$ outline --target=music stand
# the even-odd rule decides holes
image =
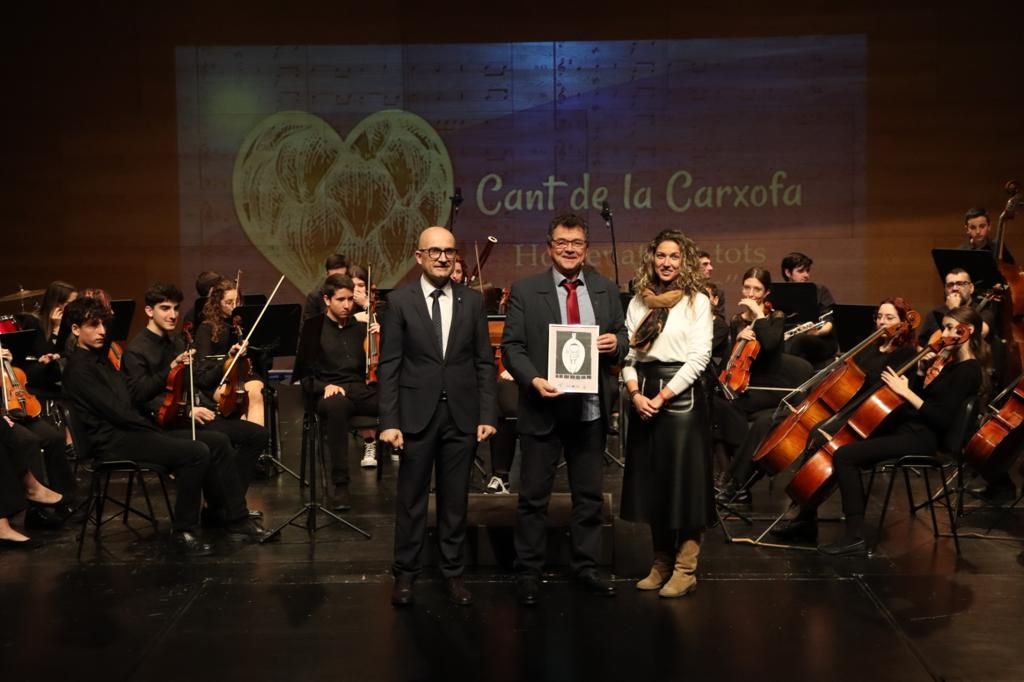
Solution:
[[[874,331],[875,323],[876,307],[871,305],[856,305],[836,304],[833,308],[834,327],[838,344],[839,351],[844,352],[852,348],[862,341],[869,334]]]
[[[1005,281],[1000,273],[992,252],[981,250],[953,249],[932,249],[932,256],[940,281],[944,285],[946,276],[953,268],[961,268],[967,271],[970,276],[975,288],[990,288]]]
[[[784,313],[786,325],[796,325],[806,322],[816,321],[819,316],[817,286],[810,282],[783,282],[771,284],[769,301],[770,300],[774,309]]]
[[[31,353],[33,344],[37,331],[35,330],[23,330],[21,331],[9,332],[0,334],[0,344],[4,349],[8,350],[12,353],[14,365],[20,366]]]
[[[124,300],[112,300],[110,305],[113,313],[113,318],[107,330],[108,332],[107,336],[109,341],[124,341],[128,339],[132,321],[136,307],[136,300],[126,299]]]
[[[260,324],[256,326],[249,340],[250,349],[261,352],[272,364],[273,357],[287,357],[294,356],[297,350],[302,309],[299,304],[275,304],[267,307]],[[267,419],[270,435],[270,453],[261,453],[258,462],[272,465],[278,473],[285,472],[301,482],[303,478],[280,460],[280,430],[275,387],[270,386],[269,378],[264,389],[266,396],[265,405],[268,409]],[[246,304],[235,308],[232,314],[240,317],[242,329],[251,329],[263,308],[263,304],[257,305]]]

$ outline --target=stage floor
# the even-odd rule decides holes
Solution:
[[[162,539],[139,521],[128,531],[117,522],[104,528],[102,546],[87,538],[81,563],[75,558],[77,537],[71,529],[37,534],[47,545],[31,553],[0,552],[0,666],[4,680],[191,680],[560,680],[1024,680],[1019,619],[1024,596],[1024,568],[1017,562],[1021,541],[965,539],[959,559],[949,538],[934,539],[926,510],[910,519],[901,487],[896,488],[881,546],[871,557],[832,560],[815,553],[726,543],[718,528],[705,536],[696,593],[677,601],[634,590],[634,580],[645,572],[650,550],[645,528],[617,520],[614,531],[614,562],[619,595],[612,600],[579,592],[562,568],[554,565],[544,584],[541,604],[532,610],[517,605],[510,575],[498,567],[476,568],[466,574],[477,603],[466,609],[447,604],[437,575],[430,570],[417,582],[415,606],[396,610],[389,603],[395,472],[391,466],[379,485],[373,470],[360,470],[353,447],[353,510],[344,515],[373,534],[369,541],[337,524],[320,530],[313,543],[301,528],[286,528],[280,542],[264,546],[221,545],[215,557],[186,560],[165,553]],[[265,511],[269,527],[302,504],[295,479],[282,476],[252,485],[250,504]],[[755,487],[754,527],[732,520],[726,524],[733,536],[753,536],[785,505],[783,485]],[[297,465],[300,421],[290,389],[282,390],[285,462]],[[618,500],[621,472],[610,464],[605,487]],[[1009,516],[1000,531],[1024,539],[1020,516]],[[971,514],[966,525],[984,527],[993,517],[986,511]],[[821,536],[826,541],[841,531],[839,523],[824,523]],[[867,521],[877,522],[881,494],[876,494]],[[838,514],[834,499],[823,515]]]

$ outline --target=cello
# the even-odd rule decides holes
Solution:
[[[1020,374],[988,405],[989,415],[969,441],[965,449],[965,458],[975,470],[984,475],[1004,471],[1009,461],[1018,454],[1024,432],[1021,428],[1024,423],[1024,374]],[[999,409],[994,406],[1001,403]]]
[[[780,423],[773,428],[761,443],[752,459],[771,477],[788,468],[804,451],[815,427],[841,411],[863,386],[866,378],[865,373],[856,365],[854,358],[881,337],[893,338],[917,329],[922,321],[917,311],[907,311],[907,319],[897,324],[878,329],[835,361],[831,366],[818,375],[823,377],[810,391],[802,402]]]
[[[788,485],[786,491],[794,503],[803,506],[816,506],[824,501],[831,493],[835,485],[832,462],[835,452],[844,445],[870,437],[881,424],[898,408],[905,404],[904,399],[882,382],[877,389],[866,395],[857,402],[845,424],[834,435],[826,434],[828,441],[805,461]],[[902,375],[912,368],[928,353],[938,353],[944,348],[968,342],[970,330],[966,325],[957,324],[955,335],[938,339],[933,345],[929,345],[894,373]]]

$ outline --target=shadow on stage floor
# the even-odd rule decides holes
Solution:
[[[479,564],[466,574],[477,603],[468,609],[449,605],[433,570],[417,581],[415,606],[397,611],[389,603],[395,469],[389,466],[379,485],[373,470],[361,470],[353,450],[353,510],[345,515],[373,534],[369,541],[339,525],[320,529],[313,543],[303,529],[287,528],[280,542],[264,546],[218,544],[217,556],[189,561],[165,553],[162,537],[143,524],[106,526],[101,545],[87,537],[81,562],[76,560],[76,534],[70,530],[37,533],[47,546],[32,553],[0,553],[0,665],[4,680],[353,680],[929,680],[1024,680],[1024,662],[1018,657],[1020,604],[1024,602],[1024,569],[1017,563],[1020,541],[965,540],[959,559],[949,538],[934,539],[926,511],[911,519],[902,495],[894,495],[880,548],[870,557],[831,560],[815,553],[725,543],[719,529],[705,535],[696,593],[677,601],[634,590],[633,582],[646,571],[650,550],[645,528],[617,520],[607,535],[619,595],[611,600],[580,592],[559,565],[551,566],[538,608],[518,607],[509,573],[500,566]],[[265,510],[269,526],[302,504],[296,481],[284,476],[253,484],[249,505]],[[785,506],[783,484],[755,488],[754,526],[728,520],[730,533],[751,537]],[[300,420],[288,390],[281,391],[285,461],[297,464]],[[621,473],[609,464],[605,485],[617,505]],[[1000,531],[1024,538],[1018,517],[1010,516]],[[821,526],[824,542],[841,531],[837,522]],[[981,527],[992,517],[978,512],[966,521]],[[867,516],[877,521],[879,494]],[[823,515],[839,513],[834,499]]]

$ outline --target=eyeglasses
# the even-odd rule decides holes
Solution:
[[[457,255],[459,251],[455,248],[447,248],[443,249],[436,247],[431,247],[426,249],[418,249],[417,253],[425,253],[431,260],[435,261],[439,260],[442,253],[445,255],[448,260],[453,260]]]
[[[971,284],[970,279],[965,281],[953,281],[945,283],[945,289],[954,289],[960,287],[965,287]]]
[[[561,251],[566,249],[571,246],[575,249],[582,249],[587,245],[587,241],[580,239],[571,240],[563,239],[556,239],[549,242],[555,249]]]

